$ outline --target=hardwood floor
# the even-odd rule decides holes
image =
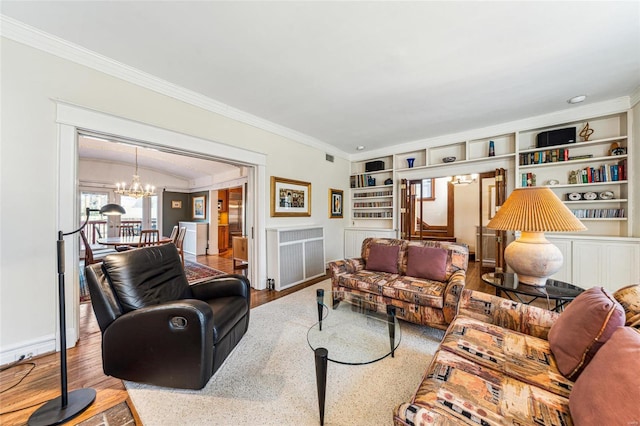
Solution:
[[[117,405],[124,401],[128,403],[137,424],[141,424],[130,401],[126,390],[121,380],[104,375],[102,371],[101,346],[101,334],[90,304],[86,303],[80,306],[80,339],[77,345],[67,351],[68,367],[68,391],[86,387],[97,390],[96,400],[86,411],[71,421],[70,424],[76,424]],[[51,399],[58,397],[60,392],[60,361],[58,352],[40,356],[1,372],[0,374],[0,425],[25,425],[31,414],[41,405]],[[323,280],[325,276],[320,278],[280,292],[266,290],[260,291],[252,290],[252,308],[284,296]],[[197,256],[198,262],[228,273],[243,273],[247,269],[239,268],[234,269],[230,250],[220,256]],[[467,288],[493,293],[493,288],[481,282],[480,269],[475,262],[470,262],[467,274]]]

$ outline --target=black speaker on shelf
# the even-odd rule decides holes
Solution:
[[[576,142],[576,127],[566,128],[553,130],[542,132],[537,135],[537,143],[536,147],[539,148],[567,144]]]
[[[385,168],[384,161],[380,160],[376,161],[373,161],[365,163],[365,172],[370,172],[382,170]]]

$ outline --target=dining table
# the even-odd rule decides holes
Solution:
[[[141,245],[140,236],[116,236],[114,237],[99,238],[97,241],[98,244],[110,246],[126,246],[137,247]],[[171,238],[167,236],[160,236],[158,243],[163,244],[172,242]]]

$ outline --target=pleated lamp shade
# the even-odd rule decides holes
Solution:
[[[505,250],[505,261],[517,275],[519,282],[536,286],[545,286],[549,277],[559,271],[563,262],[562,252],[545,238],[544,232],[563,232],[582,231],[587,229],[548,187],[528,187],[515,189],[487,225],[489,229],[521,231],[520,237],[508,245]]]
[[[549,187],[528,187],[515,189],[496,213],[494,217],[486,226],[491,229],[536,232],[565,232],[582,231],[587,229],[555,194]]]

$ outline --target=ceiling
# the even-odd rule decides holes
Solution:
[[[356,153],[356,146],[365,146],[365,152],[397,144],[498,124],[573,107],[566,100],[576,95],[587,94],[587,104],[630,95],[640,87],[640,2],[593,1],[519,2],[447,2],[425,1],[332,2],[106,1],[1,1],[1,14],[238,110],[333,147],[348,155]]]
[[[129,166],[134,170],[136,159],[136,147],[138,166],[142,169],[149,169],[190,181],[209,176],[221,175],[236,169],[240,166],[233,165],[197,157],[184,153],[180,155],[156,149],[129,144],[123,141],[100,137],[80,135],[78,142],[78,156],[82,159],[88,159],[123,164]]]

